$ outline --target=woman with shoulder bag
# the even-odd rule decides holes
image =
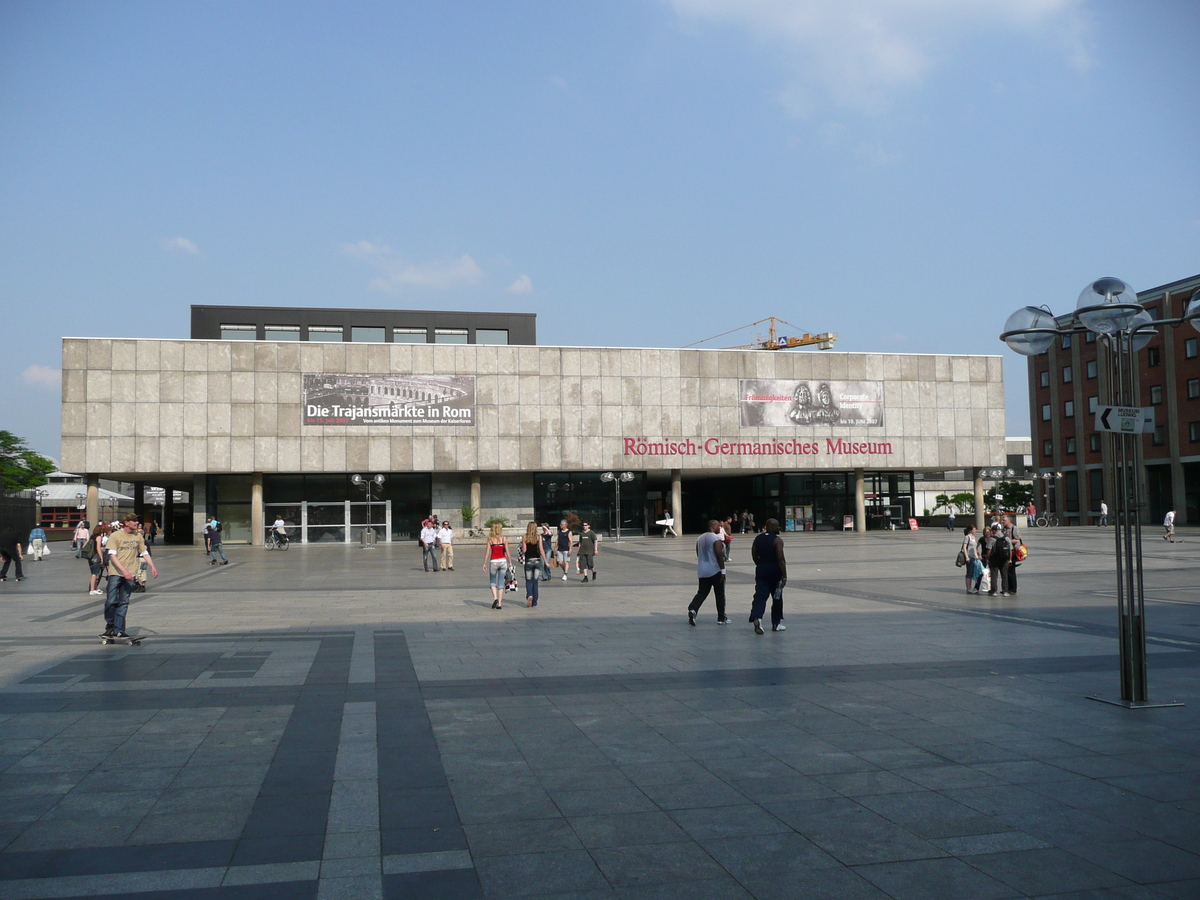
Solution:
[[[503,533],[503,525],[496,523],[491,526],[490,532],[485,548],[484,572],[488,573],[493,599],[492,609],[502,609],[502,599],[505,588],[505,579],[506,573],[511,563],[510,553],[507,541]]]
[[[976,526],[972,525],[964,528],[964,538],[962,549],[966,556],[967,562],[965,574],[966,592],[970,594],[978,594],[980,581],[983,573],[983,565],[980,558],[978,540],[976,533]]]

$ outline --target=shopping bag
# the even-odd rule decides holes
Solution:
[[[990,570],[985,569],[982,575],[979,586],[979,591],[982,593],[991,591],[991,587]]]

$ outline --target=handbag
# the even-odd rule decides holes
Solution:
[[[964,567],[967,563],[967,556],[964,549],[960,547],[955,562],[956,567]]]

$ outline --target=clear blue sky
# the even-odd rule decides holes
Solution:
[[[609,0],[605,3],[6,2],[0,5],[0,300],[6,317],[0,425],[57,456],[61,336],[187,337],[190,303],[521,310],[538,312],[541,344],[681,346],[774,313],[808,330],[839,332],[839,351],[1006,353],[1010,435],[1029,434],[1024,365],[995,339],[1010,311],[1030,303],[1066,312],[1085,283],[1111,273],[1143,289],[1200,272],[1200,5],[1193,0],[1126,3],[1079,0],[673,0]]]

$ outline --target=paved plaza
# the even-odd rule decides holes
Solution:
[[[455,571],[425,574],[415,545],[296,545],[287,553],[229,546],[230,565],[212,568],[194,547],[157,548],[162,577],[130,606],[129,631],[147,638],[141,647],[99,645],[102,600],[86,595],[86,566],[61,545],[22,582],[0,584],[7,623],[0,662],[0,899],[110,895],[187,900],[318,898],[555,898],[829,900],[1044,897],[1197,899],[1200,882],[1200,533],[1170,546],[1149,532],[1145,544],[1151,699],[1185,701],[1186,707],[1129,711],[1086,698],[1118,695],[1112,533],[1081,528],[1033,530],[1016,597],[968,596],[953,561],[961,536],[943,531],[785,535],[791,581],[786,594],[786,632],[756,636],[747,622],[752,579],[748,537],[735,541],[728,588],[732,626],[718,626],[711,596],[691,629],[684,608],[695,589],[694,538],[603,543],[595,583],[545,581],[539,607],[526,609],[523,589],[492,611],[479,546],[460,547]]]

